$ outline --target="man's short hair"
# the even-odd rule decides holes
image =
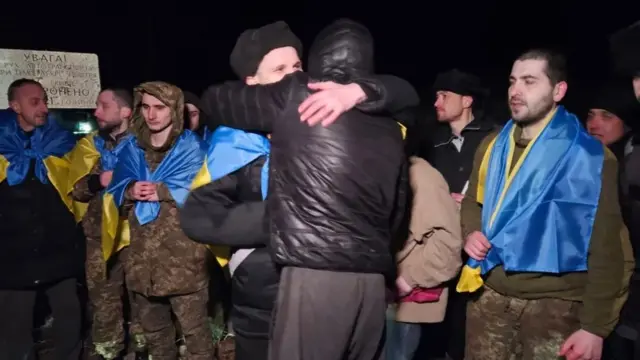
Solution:
[[[36,85],[43,89],[44,92],[44,90],[43,85],[36,81],[36,80],[24,78],[23,78],[13,81],[9,86],[7,92],[7,98],[9,102],[16,100],[17,93],[18,89],[25,85]]]
[[[548,49],[533,49],[524,53],[517,58],[516,61],[533,60],[542,60],[546,61],[545,72],[553,86],[560,82],[567,81],[566,59],[562,54]]]
[[[116,102],[120,107],[125,107],[133,110],[133,97],[130,91],[126,90],[122,88],[106,88],[101,91],[110,91],[113,95]]]

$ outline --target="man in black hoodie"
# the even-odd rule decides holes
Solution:
[[[372,116],[361,111],[384,108],[392,113],[418,103],[414,89],[399,78],[381,77],[386,90],[382,99],[368,98],[368,105],[345,112],[330,126],[309,126],[300,120],[299,107],[311,94],[308,88],[311,76],[298,71],[269,86],[246,87],[230,84],[209,88],[203,96],[203,108],[219,123],[245,129],[272,133],[271,166],[267,204],[271,233],[271,255],[282,270],[269,353],[272,360],[323,359],[382,359],[385,316],[385,275],[394,270],[390,246],[394,227],[399,226],[406,200],[407,173],[401,133],[397,124],[388,116]],[[349,20],[340,20],[323,29],[312,47],[309,60],[309,73],[315,80],[329,80],[338,83],[367,83],[373,72],[373,41],[366,27]],[[308,121],[315,122],[314,115]]]
[[[621,205],[625,223],[628,229],[636,261],[636,266],[629,285],[629,297],[621,312],[618,326],[608,339],[605,345],[605,355],[607,359],[618,360],[626,360],[637,359],[640,355],[640,294],[640,249],[640,133],[638,125],[638,119],[627,119],[628,124],[631,128],[631,138],[623,159],[619,161],[620,169],[619,177]],[[640,102],[640,20],[629,27],[618,32],[611,37],[610,42],[614,62],[617,71],[632,79],[635,96]]]

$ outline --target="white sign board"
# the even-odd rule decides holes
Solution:
[[[49,107],[53,109],[80,109],[95,108],[95,103],[101,88],[100,81],[98,58],[96,54],[91,54],[26,50],[0,49],[0,109],[8,107],[7,91],[10,84],[15,80],[22,78],[34,79],[42,84],[48,95]]]

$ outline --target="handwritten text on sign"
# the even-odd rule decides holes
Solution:
[[[42,84],[48,95],[49,107],[61,109],[79,109],[94,108],[96,99],[100,91],[100,82],[98,58],[96,54],[22,50],[0,49],[0,108],[8,108],[7,90],[10,84],[15,80],[22,78],[34,79]]]

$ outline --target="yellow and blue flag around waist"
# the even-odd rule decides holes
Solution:
[[[49,117],[44,125],[34,129],[30,137],[18,126],[16,113],[10,109],[0,111],[0,182],[5,181],[11,186],[21,184],[27,176],[33,160],[35,175],[42,184],[52,184],[69,210],[73,212],[73,206],[68,190],[69,161],[68,154],[74,147],[76,140],[72,133],[60,127],[54,119]]]
[[[267,158],[261,170],[261,190],[263,199],[267,197],[268,185],[270,142],[263,136],[223,126],[219,126],[211,135],[209,139],[208,149],[204,163],[193,183],[192,189],[200,187],[234,172],[238,170],[262,156],[266,156]],[[225,266],[228,262],[230,257],[230,249],[226,247],[216,246],[210,246],[210,248],[215,255],[217,260],[221,266]]]
[[[144,152],[138,145],[135,137],[131,137],[121,142],[111,183],[104,192],[103,199],[102,238],[103,253],[106,260],[118,250],[116,240],[118,233],[120,219],[119,210],[124,201],[125,193],[129,184],[136,181],[148,181],[156,183],[162,183],[166,185],[172,197],[179,206],[183,204],[188,194],[192,182],[204,160],[204,151],[201,140],[195,133],[185,129],[154,172],[150,171],[144,156]],[[139,223],[143,226],[157,219],[160,209],[160,204],[156,202],[137,201],[134,206],[134,213]]]
[[[110,171],[114,170],[117,163],[117,157],[127,139],[122,139],[119,145],[112,150],[107,149],[105,145],[105,140],[96,131],[80,139],[70,154],[69,187],[69,194],[77,182],[89,174],[95,165],[100,161],[101,171]],[[129,227],[128,220],[122,217],[118,229],[118,235],[116,239],[116,247],[118,251],[129,245],[130,241]],[[82,220],[87,210],[88,204],[76,201],[74,201],[74,211],[78,221]]]
[[[470,259],[463,269],[457,288],[457,292],[474,292],[483,285],[482,276],[497,266],[503,266],[506,272],[530,272],[555,274],[586,271],[588,250],[601,189],[601,176],[604,157],[604,148],[598,141],[587,134],[576,117],[560,106],[545,120],[545,127],[529,144],[513,167],[511,163],[515,147],[514,132],[516,126],[511,119],[489,146],[484,156],[480,170],[477,198],[482,205],[482,232],[492,245],[483,262]]]

